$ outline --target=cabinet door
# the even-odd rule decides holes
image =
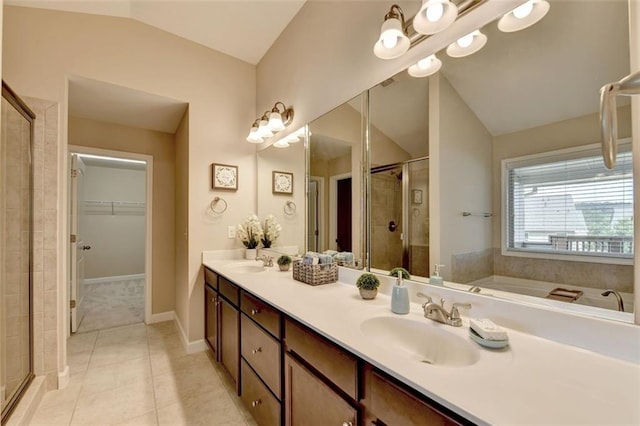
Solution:
[[[237,388],[238,378],[239,352],[239,311],[223,298],[219,298],[220,303],[219,307],[220,311],[219,321],[220,337],[220,361],[231,377]]]
[[[304,425],[312,426],[341,425],[358,425],[358,411],[322,381],[287,353],[285,357],[285,417],[287,426]]]
[[[219,300],[218,293],[212,288],[205,284],[205,338],[214,355],[214,359],[219,360],[218,341],[218,312]]]

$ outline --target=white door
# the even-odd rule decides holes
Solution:
[[[82,217],[84,210],[84,188],[85,166],[81,158],[76,154],[72,154],[71,159],[71,169],[70,208],[71,215],[70,222],[70,278],[70,311],[71,317],[70,322],[72,334],[76,332],[84,316],[83,296],[84,276],[84,251],[89,250],[91,247],[87,245],[82,236]]]

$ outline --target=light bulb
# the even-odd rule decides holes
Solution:
[[[422,59],[417,62],[418,68],[422,69],[422,70],[426,69],[430,66],[431,66],[433,59],[433,55],[430,56]]]
[[[431,22],[435,22],[439,21],[442,17],[444,12],[444,7],[442,3],[441,2],[437,2],[430,6],[426,9],[426,16],[428,21]]]
[[[396,35],[387,33],[387,34],[383,35],[382,40],[382,42],[385,48],[390,49],[394,48],[397,44],[398,40],[398,38]]]
[[[457,44],[462,48],[466,48],[470,46],[473,42],[474,37],[474,33],[471,33],[464,36],[457,40]]]
[[[525,18],[530,15],[533,9],[533,1],[530,0],[513,10],[513,14],[516,18],[521,19]]]

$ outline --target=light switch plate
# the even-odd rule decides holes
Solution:
[[[236,238],[236,228],[233,226],[228,226],[227,235],[228,239],[232,239]]]

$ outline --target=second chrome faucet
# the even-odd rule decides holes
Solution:
[[[462,326],[462,320],[460,316],[458,308],[462,308],[471,309],[471,303],[453,303],[449,313],[444,307],[445,299],[441,299],[440,304],[433,302],[431,297],[419,292],[417,296],[426,298],[428,300],[422,305],[424,312],[424,317],[445,324],[457,327]]]

